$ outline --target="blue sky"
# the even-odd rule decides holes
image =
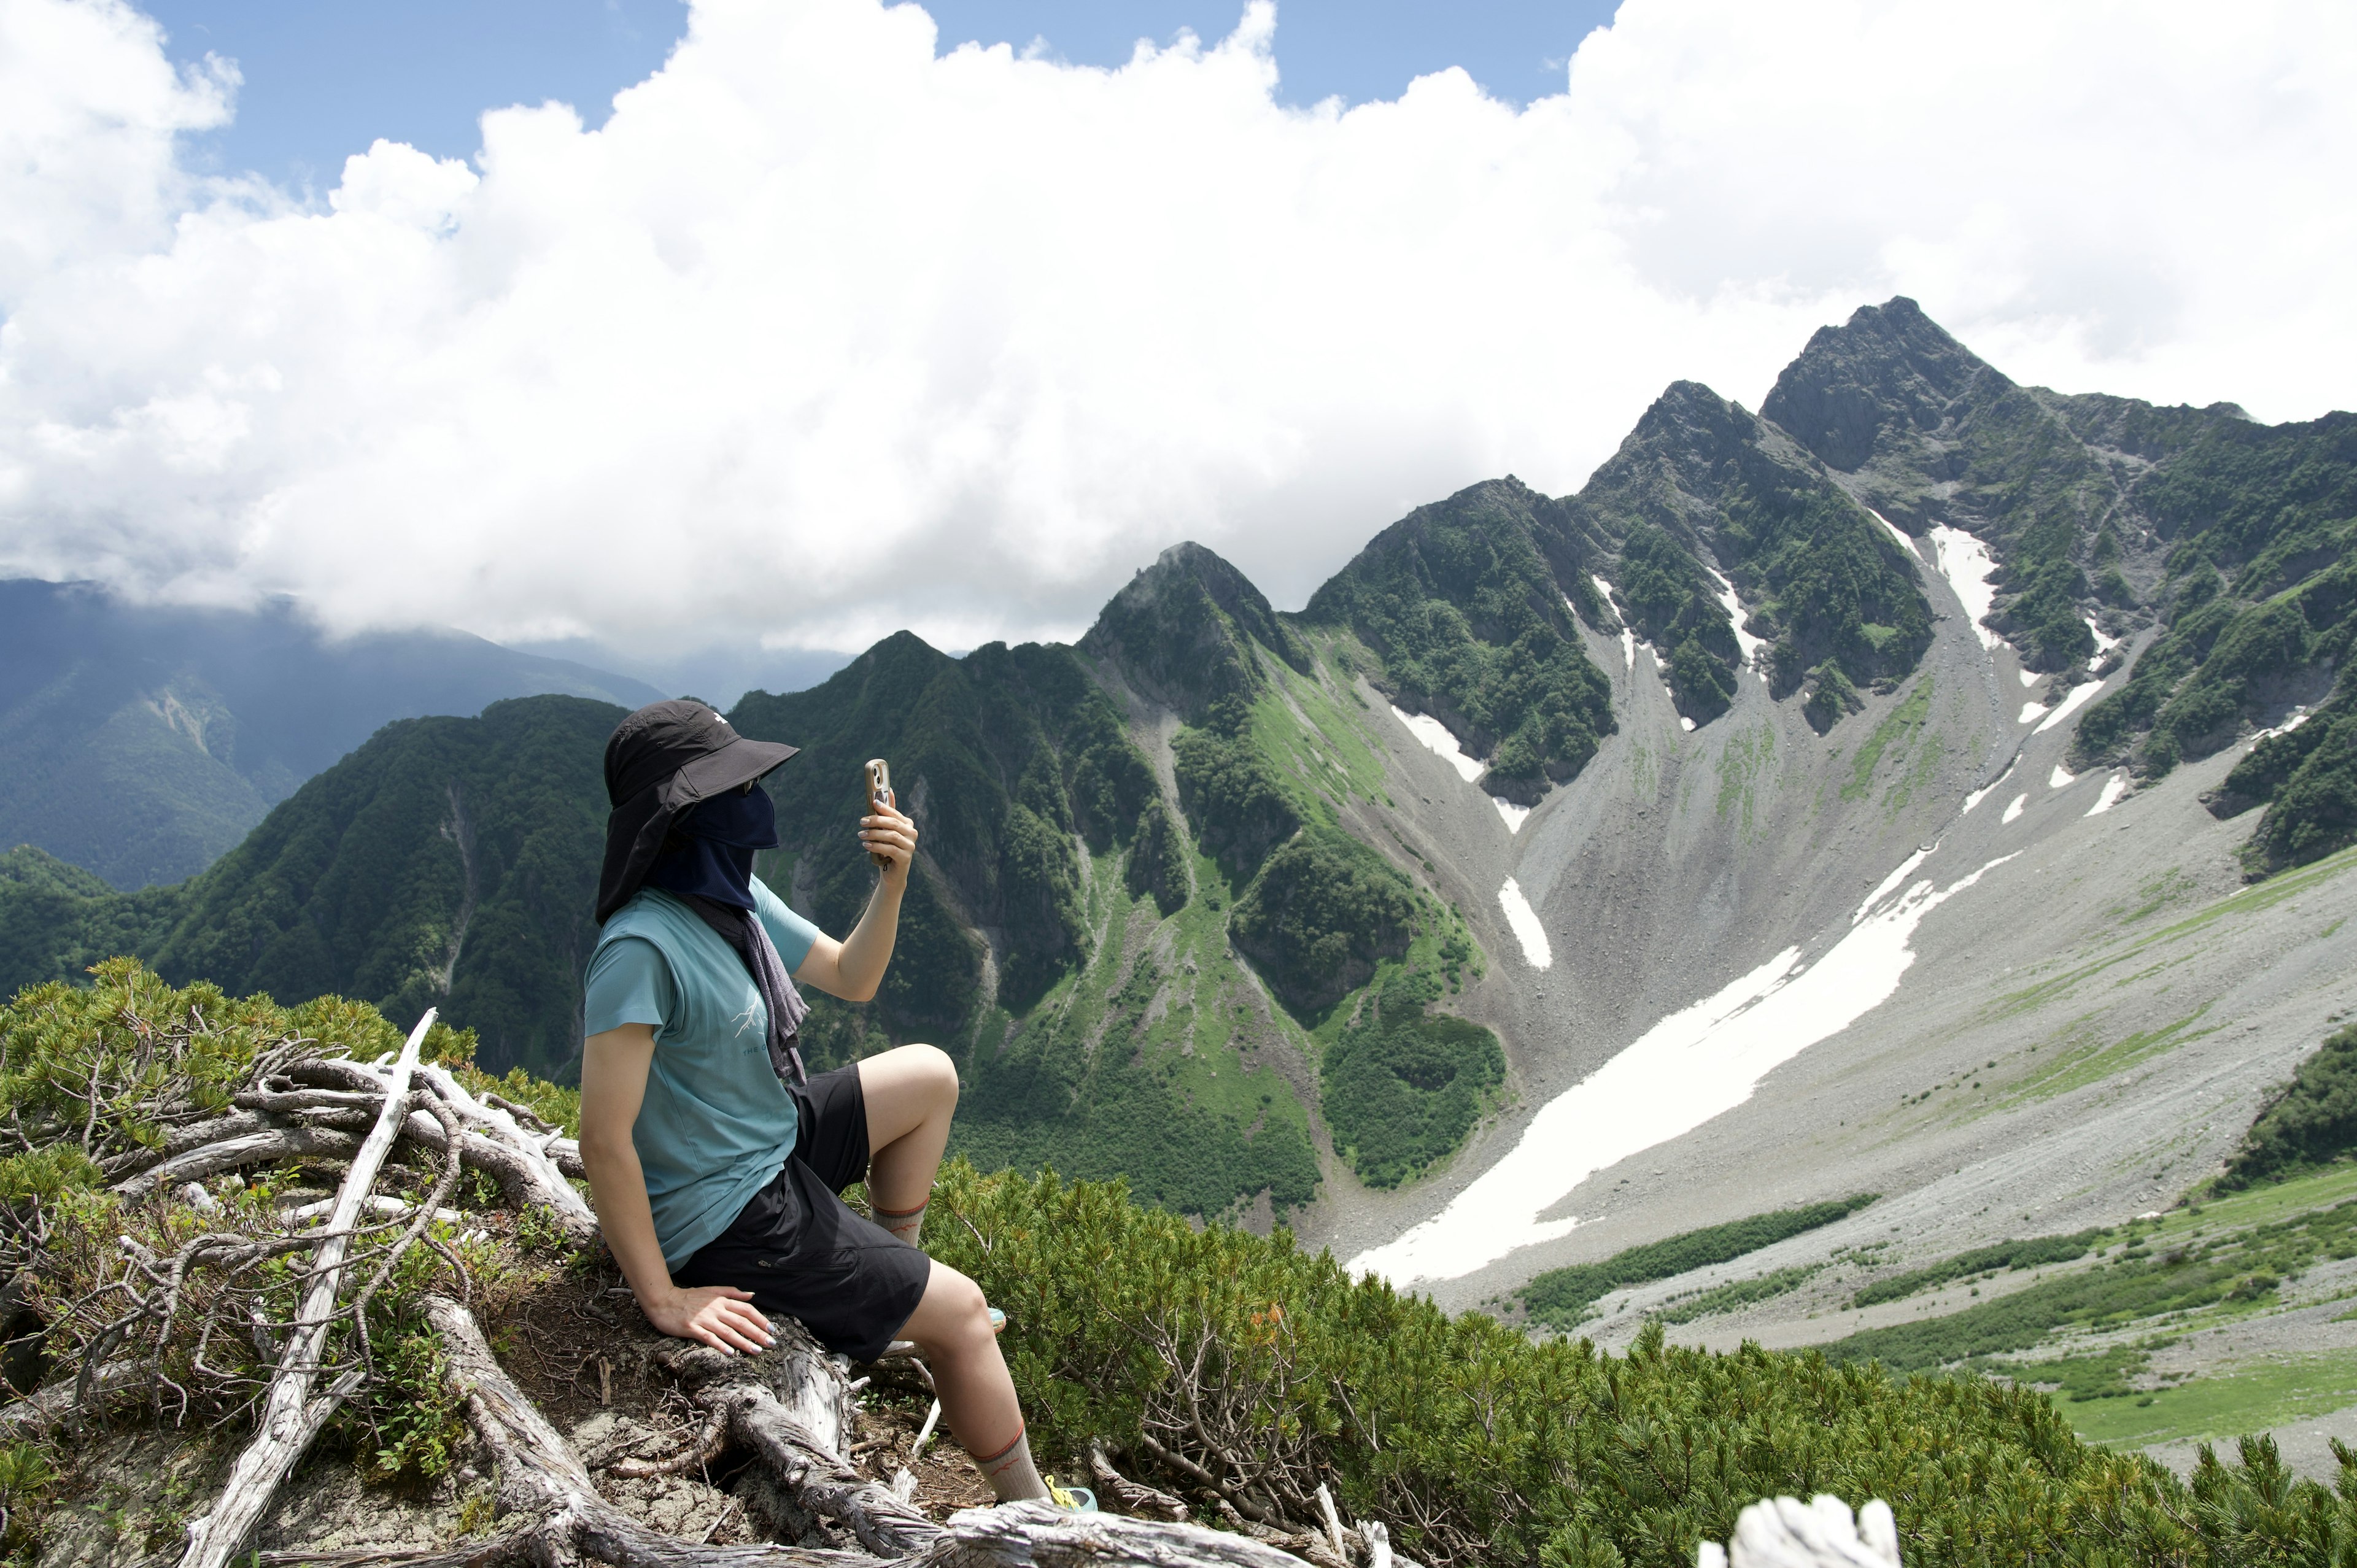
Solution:
[[[383,5],[350,0],[153,0],[144,7],[164,24],[175,59],[194,60],[211,51],[237,61],[244,77],[234,123],[200,138],[199,154],[224,172],[249,169],[299,186],[333,187],[346,156],[385,136],[440,156],[465,156],[478,147],[477,119],[485,108],[555,99],[574,103],[593,126],[604,120],[613,93],[655,70],[683,29],[687,8],[677,0],[408,0]],[[1566,62],[1587,31],[1609,22],[1614,0],[1457,0],[1452,5],[1376,0],[1283,0],[1276,45],[1285,100],[1306,104],[1337,93],[1351,102],[1395,97],[1413,77],[1459,64],[1493,94],[1519,102],[1562,90]],[[1077,63],[1116,64],[1141,36],[1165,41],[1185,27],[1210,42],[1231,31],[1243,7],[1229,0],[931,0],[944,49],[968,39],[1024,45],[1043,37],[1054,55]]]

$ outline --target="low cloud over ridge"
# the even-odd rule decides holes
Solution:
[[[216,602],[293,591],[337,628],[450,621],[500,638],[587,636],[653,650],[724,634],[847,648],[906,624],[942,646],[1075,631],[1127,574],[1182,536],[1212,544],[1290,603],[1406,507],[1508,469],[1551,491],[1576,488],[1667,380],[1690,375],[1751,403],[1814,327],[1903,291],[2013,374],[2058,385],[2199,403],[2229,397],[2274,420],[2349,405],[2356,311],[2343,276],[2357,232],[2357,23],[2346,6],[1633,0],[1574,58],[1566,93],[1516,110],[1446,71],[1390,102],[1297,112],[1275,102],[1282,38],[1265,5],[1220,43],[1151,50],[1113,72],[970,48],[939,57],[927,15],[867,0],[698,0],[680,49],[593,134],[563,105],[489,113],[476,167],[379,142],[321,204],[188,172],[174,138],[231,113],[233,69],[176,77],[151,22],[113,0],[0,0],[0,567]]]

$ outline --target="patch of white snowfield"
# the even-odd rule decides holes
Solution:
[[[1695,721],[1689,717],[1682,714],[1678,719],[1683,731],[1691,732],[1696,728]]]
[[[1635,645],[1634,632],[1624,625],[1620,637],[1624,651],[1624,672],[1633,673]]]
[[[1539,1218],[1596,1172],[1685,1133],[1745,1102],[1770,1070],[1841,1031],[1893,994],[1914,959],[1910,940],[1924,917],[2013,856],[1991,862],[1943,889],[1924,878],[1895,897],[1878,889],[1841,940],[1813,963],[1803,964],[1798,948],[1786,950],[1718,992],[1662,1020],[1597,1071],[1543,1107],[1511,1151],[1432,1219],[1351,1261],[1351,1271],[1383,1275],[1397,1284],[1460,1277],[1523,1248],[1565,1236],[1581,1222],[1576,1215],[1547,1220]]]
[[[1486,769],[1483,762],[1466,755],[1446,725],[1429,714],[1410,714],[1395,704],[1390,704],[1394,714],[1423,746],[1448,762],[1466,782],[1475,782]],[[1495,795],[1488,797],[1498,811],[1511,833],[1516,832],[1533,810]]]
[[[2049,704],[2034,702],[2024,703],[2016,724],[2027,724],[2050,711]]]
[[[2001,819],[2002,823],[2011,823],[2024,814],[2028,797],[2026,792],[2016,797],[2006,809]]]
[[[2015,763],[2010,759],[2006,768],[1995,779],[1968,794],[1959,815],[1970,812],[2009,777]]]
[[[2057,763],[2053,768],[2050,779],[2050,788],[2058,789],[2066,787],[2074,781],[2076,776],[2067,772],[2061,764]]]
[[[2097,668],[2110,650],[2117,646],[2121,639],[2105,636],[2093,617],[2087,617],[2085,622],[2096,645],[2096,651],[2088,660],[2087,668],[2092,671]]]
[[[2311,715],[2304,705],[2296,709],[2283,725],[2259,731],[2251,737],[2254,745],[2277,736],[2290,733],[2304,725]]]
[[[1738,642],[1743,668],[1751,668],[1757,651],[1766,646],[1765,640],[1746,631],[1744,626],[1745,613],[1730,582],[1716,570],[1707,568],[1716,586],[1716,596],[1730,618],[1735,637]]]
[[[1543,970],[1551,967],[1552,952],[1542,922],[1514,878],[1509,877],[1500,890],[1500,901],[1509,925],[1522,949],[1526,961],[1533,968]]]
[[[1868,507],[1868,513],[1889,532],[1901,549],[1912,555],[1916,553],[1914,541],[1903,532],[1891,523],[1878,511]]]
[[[2040,678],[2039,672],[2025,668],[2018,671],[2018,679],[2025,688],[2036,684]]]
[[[2091,817],[2107,811],[2125,794],[2129,783],[2128,774],[2122,772],[2115,772],[2107,779],[2098,798],[2086,815]]]
[[[2103,682],[2089,682],[2073,687],[2059,704],[2032,733],[2042,734],[2055,727],[2100,692]]]
[[[1940,523],[1927,532],[1933,544],[1936,565],[1964,605],[1974,631],[1986,650],[1995,650],[2002,639],[1981,622],[1993,608],[1995,590],[1991,580],[1996,569],[1986,545],[1970,534]]]
[[[1428,714],[1412,714],[1392,703],[1391,710],[1396,717],[1422,745],[1449,763],[1464,780],[1469,783],[1479,779],[1485,768],[1481,762],[1465,755],[1453,735],[1439,720]]]

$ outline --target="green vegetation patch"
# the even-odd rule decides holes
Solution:
[[[1442,980],[1429,968],[1394,970],[1377,993],[1367,997],[1326,1052],[1321,1069],[1321,1104],[1337,1149],[1369,1187],[1395,1187],[1454,1152],[1496,1097],[1505,1079],[1505,1058],[1496,1036],[1485,1026],[1428,1009],[1440,997]]]
[[[2357,1025],[2328,1036],[2317,1051],[2298,1064],[2292,1079],[2260,1113],[2215,1185],[2220,1190],[2233,1190],[2259,1181],[2277,1181],[2347,1159],[2357,1147]]]
[[[1235,906],[1230,928],[1236,948],[1249,957],[1281,1001],[1305,1019],[1321,1012],[1373,977],[1378,961],[1406,953],[1418,913],[1418,897],[1406,876],[1370,848],[1337,830],[1312,827],[1276,849]]]
[[[1898,1371],[1920,1370],[2025,1351],[2062,1330],[2100,1331],[2207,1308],[2245,1309],[2276,1302],[2280,1285],[2319,1262],[2357,1257],[2357,1200],[2229,1230],[2222,1215],[2183,1220],[2188,1229],[2173,1237],[2137,1225],[2127,1228],[2126,1240],[2104,1260],[1942,1316],[1862,1331],[1826,1347],[1827,1356],[1838,1361],[1875,1359]],[[2058,1239],[2065,1249],[2082,1238]]]
[[[1240,1048],[1271,1026],[1254,1017],[1239,992],[1247,983],[1227,958],[1220,914],[1198,902],[1161,928],[1168,936],[1131,949],[1121,935],[1132,926],[1133,900],[1120,896],[1104,949],[1019,1022],[1001,1015],[962,1065],[962,1096],[951,1147],[985,1168],[1053,1169],[1088,1179],[1126,1178],[1141,1199],[1200,1218],[1230,1214],[1265,1190],[1280,1212],[1310,1201],[1320,1177],[1305,1113],[1286,1080],[1267,1065],[1247,1065]],[[1093,882],[1110,900],[1118,883],[1103,874]]]
[[[1729,1313],[1794,1291],[1808,1283],[1830,1265],[1821,1262],[1778,1270],[1755,1278],[1730,1282],[1673,1302],[1652,1316],[1664,1324],[1680,1325],[1708,1316]]]
[[[2136,1396],[2069,1404],[2064,1412],[2083,1439],[2093,1443],[2139,1447],[2172,1441],[2227,1438],[2330,1413],[2357,1403],[2357,1352],[2342,1350],[2246,1361],[2166,1387],[2129,1391]]]
[[[1197,1497],[1201,1484],[1182,1464],[1218,1466],[1303,1489],[1330,1484],[1345,1515],[1391,1520],[1401,1549],[1426,1563],[1539,1563],[1559,1568],[1692,1563],[1701,1540],[1726,1540],[1740,1509],[1760,1496],[1831,1494],[1890,1500],[1909,1568],[2014,1563],[2067,1565],[2319,1562],[2357,1525],[2357,1506],[2260,1463],[2205,1471],[2203,1502],[2154,1462],[2083,1444],[2045,1396],[1975,1377],[1904,1379],[1749,1346],[1726,1356],[1670,1347],[1650,1324],[1624,1359],[1599,1353],[1587,1341],[1531,1339],[1480,1314],[1451,1315],[1277,1236],[1269,1240],[1129,1205],[1120,1186],[987,1176],[953,1165],[937,1188],[936,1256],[972,1276],[1011,1319],[1003,1345],[1045,1468],[1102,1444],[1122,1470]]]
[[[2097,1228],[2072,1235],[2005,1241],[1963,1252],[1934,1264],[1869,1283],[1855,1294],[1850,1304],[1856,1308],[1895,1300],[1972,1276],[2074,1261],[2086,1255],[2108,1232]]]
[[[1598,1263],[1574,1265],[1541,1273],[1513,1294],[1532,1320],[1566,1331],[1592,1315],[1593,1305],[1615,1289],[1675,1276],[1694,1269],[1723,1262],[1842,1219],[1877,1200],[1878,1194],[1862,1194],[1845,1198],[1770,1212],[1687,1232],[1623,1251]]]
[[[1512,479],[1481,484],[1415,511],[1386,530],[1313,596],[1302,617],[1308,626],[1348,628],[1380,661],[1375,682],[1405,710],[1433,714],[1448,726],[1469,755],[1489,759],[1489,791],[1534,804],[1550,784],[1574,777],[1614,728],[1609,681],[1584,651],[1566,594],[1593,595],[1583,580],[1567,590],[1534,533],[1550,501]]]
[[[1840,792],[1844,800],[1857,800],[1871,791],[1879,764],[1887,753],[1904,757],[1926,725],[1934,682],[1928,673],[1913,685],[1906,698],[1887,713],[1859,747],[1852,762],[1850,778],[1843,782]]]

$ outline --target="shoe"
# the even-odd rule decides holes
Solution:
[[[1095,1495],[1091,1488],[1061,1486],[1052,1475],[1044,1478],[1049,1490],[1049,1499],[1053,1505],[1063,1511],[1078,1513],[1095,1513],[1100,1511]]]

